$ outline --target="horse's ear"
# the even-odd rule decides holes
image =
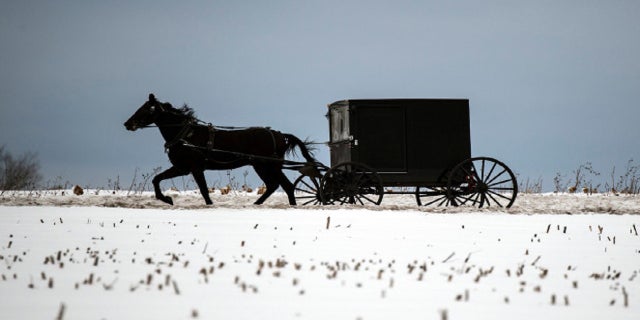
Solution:
[[[156,99],[153,93],[150,93],[149,96],[149,101],[154,102],[156,101]]]

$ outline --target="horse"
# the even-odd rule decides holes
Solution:
[[[308,169],[318,163],[312,155],[310,143],[303,141],[291,134],[284,133],[265,127],[254,127],[231,130],[224,130],[198,120],[194,115],[194,110],[186,105],[180,108],[174,108],[170,103],[158,101],[154,94],[150,94],[148,100],[123,124],[128,131],[151,127],[155,124],[165,141],[165,148],[172,167],[156,175],[152,180],[156,198],[172,206],[172,198],[163,194],[160,188],[160,181],[190,174],[192,175],[207,205],[212,205],[204,174],[204,170],[228,170],[251,165],[266,187],[266,191],[253,204],[261,204],[280,187],[284,189],[290,205],[295,205],[294,186],[283,172],[286,154],[294,153],[296,146],[307,161],[303,166]]]

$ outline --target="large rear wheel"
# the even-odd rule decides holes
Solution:
[[[456,166],[452,171],[449,177],[447,187],[450,193],[450,204],[454,206],[463,205],[470,205],[480,208],[494,206],[508,208],[514,203],[518,192],[517,181],[512,171],[503,163],[495,159],[486,157],[476,157],[464,161]]]

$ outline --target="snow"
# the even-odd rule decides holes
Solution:
[[[640,313],[640,214],[640,196],[521,194],[512,209],[418,208],[408,195],[385,195],[382,206],[289,207],[283,194],[278,193],[260,207],[250,205],[258,196],[241,192],[213,196],[214,206],[206,207],[197,192],[172,192],[176,204],[173,208],[153,199],[151,193],[135,194],[92,190],[79,197],[69,191],[7,192],[0,196],[0,311],[2,319],[33,319],[50,318],[73,319],[328,319],[486,319],[490,318],[547,319],[631,319]]]
[[[231,195],[222,195],[218,189],[210,194],[215,206],[207,207],[198,191],[165,191],[165,195],[171,196],[176,205],[172,207],[155,199],[153,192],[139,192],[96,190],[85,190],[82,196],[75,196],[72,190],[47,190],[45,191],[7,191],[0,194],[0,205],[13,206],[93,206],[103,207],[176,209],[181,210],[204,209],[256,209],[253,203],[259,196],[254,192],[231,191]],[[471,208],[474,212],[498,212],[514,214],[583,214],[598,213],[621,214],[640,214],[640,196],[634,195],[605,193],[587,194],[556,194],[552,193],[526,194],[520,193],[511,209],[487,207],[481,209]],[[469,212],[470,207],[417,207],[414,194],[384,194],[381,206],[367,206],[367,209],[376,211],[387,210],[418,211],[428,213],[460,213]],[[285,194],[277,191],[259,208],[284,209],[290,208]],[[308,210],[338,210],[361,208],[357,206],[301,206],[297,208]]]

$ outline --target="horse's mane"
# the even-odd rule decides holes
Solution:
[[[190,107],[186,104],[179,108],[175,108],[169,103],[165,103],[164,105],[168,107],[173,113],[183,116],[192,120],[196,120],[197,119],[195,116],[195,111]]]

